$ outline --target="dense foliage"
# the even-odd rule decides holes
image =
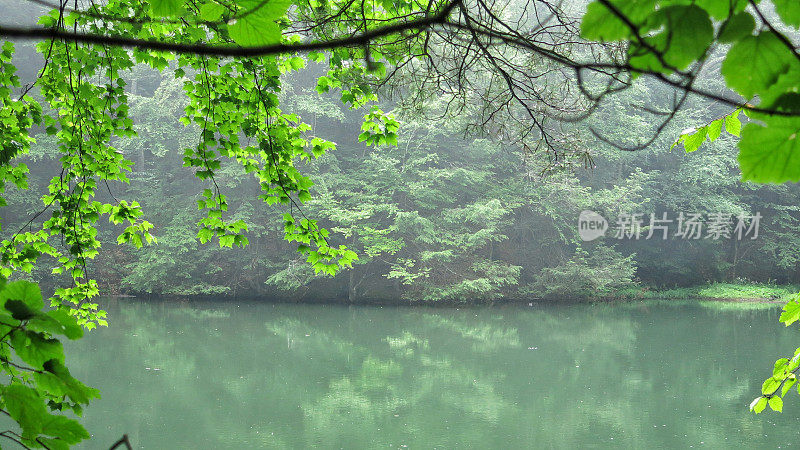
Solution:
[[[313,300],[384,301],[417,300],[476,301],[550,297],[565,298],[647,294],[647,289],[745,280],[783,284],[800,282],[795,232],[798,222],[796,185],[766,186],[739,183],[735,157],[736,136],[725,134],[706,149],[688,156],[678,149],[669,150],[669,140],[691,124],[725,113],[725,107],[694,105],[678,116],[663,137],[650,150],[629,154],[599,142],[592,150],[594,170],[558,168],[486,138],[458,138],[461,121],[421,119],[415,111],[395,110],[403,128],[397,146],[383,145],[370,149],[356,141],[361,117],[337,105],[334,96],[315,96],[313,78],[296,75],[285,78],[282,102],[337,143],[337,151],[298,167],[315,180],[314,199],[305,204],[304,213],[319,220],[336,242],[344,243],[360,255],[354,268],[331,277],[318,275],[282,242],[282,211],[259,207],[256,184],[238,176],[234,166],[224,164],[216,181],[227,192],[231,216],[250,224],[246,237],[250,245],[242,250],[199,245],[186,224],[202,220],[194,200],[204,200],[201,184],[192,181],[192,172],[175,170],[181,156],[169,148],[187,140],[185,129],[175,123],[183,108],[179,81],[137,69],[137,87],[130,95],[132,121],[147,135],[119,146],[124,156],[136,163],[130,175],[132,184],[116,194],[137,199],[159,235],[159,244],[138,249],[120,246],[106,250],[90,267],[105,292],[175,296],[218,295],[246,297],[263,296]],[[611,221],[621,212],[662,213],[694,212],[763,215],[758,239],[680,239],[674,225],[669,239],[615,239],[610,231],[604,239],[582,243],[577,234],[577,216],[584,208],[600,212]],[[608,135],[624,137],[629,131],[610,120],[616,110],[638,97],[654,101],[664,93],[657,85],[644,85],[620,99],[586,123],[572,127],[576,136],[590,142],[589,126],[598,126]],[[35,168],[52,166],[58,154],[44,141],[30,157],[32,192],[47,178]],[[15,191],[10,209],[25,218],[25,205],[35,201],[30,191]],[[33,273],[49,287],[55,279],[44,266]],[[100,240],[114,240],[113,227],[101,226]]]
[[[754,120],[744,127],[739,145],[739,161],[743,180],[777,183],[800,181],[796,133],[800,130],[800,95],[797,90],[800,73],[800,55],[787,29],[800,27],[800,3],[780,0],[773,2],[774,14],[767,17],[767,2],[740,0],[708,0],[687,4],[681,1],[661,0],[626,1],[622,0],[599,0],[591,3],[582,21],[582,34],[585,38],[606,41],[627,41],[625,60],[631,77],[648,74],[669,84],[684,87],[686,93],[679,104],[688,98],[689,88],[695,85],[704,66],[709,63],[720,44],[729,45],[715,70],[724,79],[727,87],[747,102],[745,110]],[[689,134],[685,141],[688,150],[697,149],[698,143],[708,138],[713,141],[720,133],[723,119],[717,119]],[[739,108],[725,119],[725,128],[738,135],[737,126],[729,127],[728,119],[738,116]],[[695,93],[715,98],[713,91],[699,90]],[[741,100],[734,98],[727,102],[741,107]]]
[[[62,335],[70,339],[80,338],[83,334],[83,329],[74,317],[64,310],[43,311],[44,303],[38,287],[33,283],[25,281],[6,282],[0,278],[0,303],[4,309],[0,313],[0,332],[3,336],[0,342],[0,362],[5,376],[0,388],[0,404],[7,415],[19,424],[20,433],[8,429],[0,434],[28,448],[64,449],[90,436],[76,420],[63,415],[58,411],[70,411],[80,415],[84,406],[93,398],[99,398],[99,392],[84,385],[73,377],[66,366],[63,348],[57,336]]]

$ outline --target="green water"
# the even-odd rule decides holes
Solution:
[[[149,449],[340,448],[564,448],[611,447],[644,448],[775,448],[796,445],[800,436],[800,396],[788,401],[783,414],[751,415],[746,409],[776,358],[800,345],[800,332],[778,325],[776,309],[752,311],[716,310],[696,305],[590,305],[452,309],[211,303],[165,304],[121,300],[108,306],[112,324],[69,346],[67,356],[76,376],[102,391],[103,397],[86,410],[84,422],[94,437],[84,448],[104,448],[127,432],[136,447]]]

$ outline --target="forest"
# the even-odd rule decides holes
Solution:
[[[592,138],[590,126],[621,140],[637,138],[627,131],[633,126],[645,129],[647,117],[633,108],[621,119],[612,116],[634,102],[655,103],[668,94],[657,86],[643,84],[568,131],[583,154],[565,162],[537,158],[486,135],[465,135],[470,116],[430,120],[442,106],[431,100],[422,112],[404,109],[402,104],[390,103],[401,129],[395,145],[383,144],[371,148],[357,140],[363,115],[343,107],[335,95],[317,95],[315,83],[321,71],[286,76],[280,102],[337,145],[336,151],[298,166],[314,180],[311,200],[303,205],[304,213],[331,231],[331,241],[344,244],[359,255],[352,269],[334,275],[316,274],[304,257],[284,242],[282,209],[261,207],[258,183],[241,177],[234,164],[222,166],[215,180],[228,197],[230,219],[247,222],[247,247],[203,245],[189,226],[203,219],[196,202],[206,199],[192,168],[182,168],[182,151],[197,132],[178,123],[186,104],[182,94],[183,81],[169,71],[162,74],[139,66],[129,89],[130,117],[140,136],[117,144],[123,156],[134,163],[127,184],[115,189],[114,196],[137,199],[158,240],[157,246],[111,246],[87,266],[103,293],[141,296],[279,298],[289,301],[403,302],[408,301],[484,302],[544,298],[566,299],[647,295],[648,291],[721,283],[779,285],[800,283],[800,252],[796,234],[800,218],[797,186],[741,183],[735,148],[741,124],[727,126],[718,139],[689,154],[673,140],[693,124],[705,123],[726,115],[725,107],[693,105],[676,117],[660,139],[643,151],[625,152]],[[763,216],[757,239],[735,237],[676,236],[677,222],[667,239],[647,238],[647,219],[640,238],[616,238],[610,233],[603,239],[583,243],[578,234],[578,215],[583,210],[597,211],[612,221],[620,214],[668,214],[691,213]],[[40,209],[38,197],[59,165],[56,139],[43,133],[30,153],[19,159],[30,167],[29,190],[9,190],[5,229],[17,231]],[[69,281],[51,275],[52,266],[41,264],[31,275],[48,288]],[[99,223],[99,241],[114,242],[117,231],[111,224]],[[98,199],[112,200],[107,192],[98,192]]]
[[[791,330],[770,330],[764,323],[791,325],[800,320],[800,7],[794,0],[435,0],[107,0],[0,0],[0,370],[0,409],[9,424],[0,437],[23,448],[65,449],[77,444],[108,448],[192,448],[214,440],[213,448],[276,448],[408,446],[538,447],[556,437],[564,448],[588,446],[596,434],[636,447],[655,440],[666,447],[696,444],[774,446],[791,437],[789,417],[768,433],[762,410],[781,411],[800,370],[800,348],[790,353]],[[675,402],[675,415],[632,414],[640,402]],[[711,412],[711,432],[693,433],[694,428]],[[537,432],[527,432],[521,420],[542,422]],[[573,424],[582,431],[565,439],[564,424]],[[545,391],[531,386],[553,372]],[[189,403],[209,414],[186,414]],[[255,415],[252,399],[269,407]],[[627,391],[609,383],[623,378]],[[657,343],[675,342],[674,353]],[[444,410],[443,422],[429,419]]]

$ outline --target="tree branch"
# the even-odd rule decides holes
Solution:
[[[446,22],[449,15],[456,6],[460,4],[461,0],[455,0],[445,5],[437,14],[405,22],[380,27],[352,36],[336,38],[324,41],[295,43],[286,44],[281,43],[252,47],[241,47],[199,44],[187,44],[140,39],[91,33],[73,32],[57,29],[49,29],[38,27],[28,27],[0,26],[0,37],[32,40],[57,39],[65,41],[118,46],[125,48],[137,48],[186,54],[223,57],[252,57],[321,50],[343,47],[357,46],[362,47],[375,39],[406,31],[424,29]]]
[[[123,445],[124,445],[126,449],[131,450],[133,450],[132,446],[128,438],[127,434],[125,434],[108,449],[110,450],[114,450],[119,447]]]

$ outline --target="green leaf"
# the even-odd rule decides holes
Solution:
[[[38,395],[36,391],[29,387],[17,383],[13,383],[2,387],[2,399],[5,404],[5,409],[14,420],[19,423],[24,435],[34,437],[40,434],[44,421],[48,415],[43,398]]]
[[[795,113],[800,112],[800,93],[794,92],[787,93],[781,94],[769,108],[778,111],[791,112]]]
[[[42,368],[45,362],[54,359],[58,361],[64,361],[64,356],[62,344],[56,339],[46,337],[41,333],[28,330],[17,330],[10,334],[10,341],[20,359],[36,368]]]
[[[782,388],[781,396],[785,396],[786,394],[797,381],[797,379],[795,378],[790,378],[785,381],[785,382]]]
[[[800,302],[795,296],[784,305],[783,310],[780,316],[779,321],[783,323],[788,326],[800,319]]]
[[[214,235],[214,233],[211,229],[207,228],[202,228],[198,230],[197,236],[201,243],[205,243],[212,239]]]
[[[695,151],[705,142],[708,130],[708,127],[704,126],[692,133],[686,135],[683,141],[684,148],[686,152],[691,152]]]
[[[29,328],[35,331],[44,331],[53,334],[65,335],[68,339],[77,339],[83,336],[83,329],[78,323],[76,319],[65,310],[53,310],[43,314],[37,314],[29,323]]]
[[[664,22],[668,29],[661,33],[664,37],[664,46],[659,48],[664,51],[664,59],[669,63],[676,66],[680,69],[686,68],[690,63],[701,57],[711,43],[714,37],[713,26],[707,12],[701,8],[693,5],[687,6],[674,6],[661,9],[665,17]]]
[[[773,85],[770,86],[768,90],[760,94],[760,107],[774,110],[796,112],[800,111],[800,83],[797,82],[800,77],[800,66],[791,68],[787,73],[781,74]]]
[[[728,18],[733,13],[741,12],[748,5],[748,0],[694,0],[691,2],[706,10],[713,17],[720,20]]]
[[[40,437],[37,441],[44,445],[47,449],[52,450],[69,450],[70,446],[69,444],[61,440],[62,439]]]
[[[703,56],[713,39],[714,35],[713,26],[707,12],[701,8],[693,5],[679,5],[664,8],[653,13],[648,26],[661,31],[644,38],[646,46],[635,40],[631,41],[629,52],[631,65],[644,71],[653,71],[672,72],[664,64],[680,69],[685,69],[689,64]],[[662,57],[663,61],[657,57],[659,53]],[[656,50],[651,50],[648,46]]]
[[[589,4],[581,22],[581,36],[588,40],[603,41],[607,42],[626,39],[632,35],[631,29],[610,8],[596,1]],[[642,23],[655,10],[655,0],[649,0],[643,1],[613,0],[609,3],[634,24]]]
[[[305,67],[306,63],[305,59],[296,56],[288,59],[289,64],[292,69],[297,71]]]
[[[183,7],[183,0],[150,0],[150,14],[154,17],[161,17],[176,16],[180,15],[184,12]]]
[[[763,183],[781,183],[789,181],[794,182],[800,181],[800,141],[797,136],[800,131],[800,117],[789,117],[757,115],[766,125],[761,125],[751,122],[744,128],[739,146],[740,150],[738,158],[742,174],[742,180]]]
[[[32,318],[36,315],[36,311],[29,308],[27,304],[19,300],[7,300],[4,306],[7,311],[11,312],[12,318],[22,321],[23,320],[28,320]]]
[[[79,422],[61,415],[48,415],[42,425],[42,434],[58,438],[68,444],[75,444],[84,439],[90,438],[89,434]]]
[[[39,311],[45,306],[42,297],[41,292],[37,284],[25,280],[8,283],[0,292],[0,304],[4,304],[9,299],[18,300],[23,302],[31,309],[35,311]]]
[[[229,10],[215,1],[210,1],[202,5],[199,10],[200,14],[200,18],[204,21],[209,22],[216,22],[220,20],[225,12]]]
[[[54,395],[59,396],[68,396],[74,402],[80,404],[88,404],[91,399],[96,398],[100,398],[100,394],[98,390],[85,385],[71,375],[68,369],[64,364],[54,359],[46,362],[43,366],[44,372],[40,373],[34,373],[34,378],[39,386]]]
[[[257,46],[273,44],[280,42],[281,36],[281,29],[276,21],[284,15],[290,3],[290,0],[271,0],[265,3],[259,0],[246,0],[238,3],[243,8],[233,20],[228,29],[231,38],[238,44],[245,47],[250,46]]]
[[[740,119],[738,117],[738,112],[736,113],[725,117],[724,122],[725,120],[725,128],[728,133],[735,136],[739,137],[741,132],[742,127]]]
[[[730,88],[734,89],[745,98],[750,98],[769,89],[777,80],[780,75],[789,71],[800,64],[774,33],[768,32],[763,32],[758,35],[745,37],[736,43],[729,51],[721,67],[721,72]]]
[[[771,409],[775,411],[780,412],[782,411],[783,403],[783,401],[781,397],[777,396],[774,396],[770,398],[768,402]]]
[[[723,125],[723,119],[719,119],[711,122],[708,126],[708,135],[709,139],[713,142],[720,136]]]
[[[774,393],[778,389],[780,385],[780,381],[772,377],[766,379],[762,385],[762,395],[770,395]]]
[[[783,379],[784,373],[788,365],[789,359],[787,358],[781,358],[776,361],[774,365],[773,373],[773,377],[777,379]]]
[[[765,408],[767,404],[767,398],[762,396],[757,398],[751,402],[750,406],[750,410],[755,412],[757,414],[763,411]]]
[[[792,371],[797,368],[800,367],[800,348],[799,348],[795,351],[794,355],[790,361],[789,368]]]
[[[229,26],[229,32],[232,39],[238,44],[244,47],[258,46],[278,43],[280,41],[281,33],[280,29],[275,22],[267,20],[259,20],[257,17],[249,18],[238,20]]]
[[[723,43],[732,43],[752,34],[752,33],[755,28],[755,22],[752,15],[747,12],[740,12],[733,16],[727,23],[724,29],[720,34],[718,40]]]
[[[224,235],[219,237],[219,241],[220,247],[232,247],[233,244],[235,239],[235,235]]]
[[[796,28],[800,27],[800,3],[796,0],[773,0],[772,2],[775,8],[775,11],[785,23]]]

